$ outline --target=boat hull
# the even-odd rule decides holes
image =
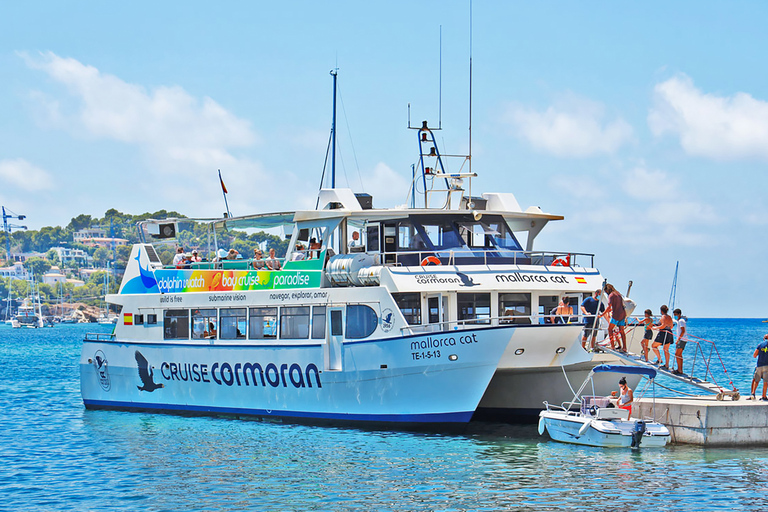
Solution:
[[[558,411],[541,411],[539,433],[546,431],[553,440],[567,443],[599,447],[630,448],[632,444],[632,432],[635,426],[636,420],[620,420],[606,421]],[[653,422],[648,422],[640,444],[640,448],[664,447],[670,438],[669,432],[663,425]]]
[[[514,328],[504,327],[445,333],[456,338],[454,345],[428,350],[421,349],[428,336],[416,336],[343,343],[342,370],[328,370],[324,343],[257,345],[198,345],[85,339],[80,362],[82,397],[87,409],[101,408],[211,414],[228,414],[351,422],[420,424],[441,423],[464,423],[470,420],[495,370]]]
[[[572,350],[583,352],[586,356],[585,361],[571,364],[542,366],[538,368],[499,368],[490,383],[478,407],[474,419],[478,420],[532,423],[537,421],[544,401],[555,404],[571,401],[578,386],[586,379],[593,367],[599,364],[620,364],[620,359],[608,354],[587,354],[579,347]],[[593,376],[595,395],[609,395],[618,389],[619,376],[602,373]],[[628,385],[635,389],[641,377],[636,375],[626,375]]]

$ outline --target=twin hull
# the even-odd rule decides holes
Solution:
[[[341,370],[327,370],[327,345],[321,342],[291,345],[232,345],[220,346],[85,339],[80,363],[82,396],[86,407],[137,410],[178,411],[351,421],[411,423],[460,423],[469,422],[516,327],[498,327],[442,333],[440,346],[435,346],[435,334],[343,343]]]

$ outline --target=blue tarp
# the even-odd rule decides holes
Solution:
[[[650,379],[654,379],[657,373],[655,369],[636,366],[616,365],[605,364],[594,367],[592,371],[595,373],[605,372],[620,373],[644,375],[648,376]]]

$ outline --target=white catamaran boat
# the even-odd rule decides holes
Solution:
[[[540,413],[539,434],[547,432],[554,441],[601,447],[664,447],[670,439],[670,433],[666,426],[653,420],[634,419],[629,417],[630,410],[615,407],[609,397],[581,395],[594,375],[603,373],[645,375],[653,381],[657,372],[653,369],[634,366],[600,365],[595,367],[571,401],[558,406],[544,402],[546,409]],[[577,411],[570,410],[573,405],[580,406]]]
[[[337,188],[320,190],[317,209],[207,220],[214,241],[219,229],[266,230],[283,227],[291,236],[286,257],[274,271],[250,260],[226,260],[213,263],[194,263],[182,268],[164,268],[148,237],[164,238],[177,232],[176,220],[146,221],[140,225],[145,242],[134,246],[118,293],[105,298],[122,312],[113,334],[86,336],[81,357],[81,386],[85,407],[242,414],[273,417],[403,423],[466,422],[478,408],[505,416],[521,410],[534,417],[541,408],[527,403],[532,399],[541,404],[553,375],[562,379],[563,371],[589,372],[593,357],[581,348],[582,317],[578,305],[604,282],[590,254],[533,251],[533,241],[547,222],[564,218],[533,207],[523,210],[512,193],[471,194],[472,172],[447,173],[432,130],[424,123],[418,131],[420,176],[414,178],[410,207],[373,209],[371,196]],[[573,315],[555,316],[550,313],[564,296],[570,297]],[[416,185],[423,192],[423,206],[416,207]],[[557,393],[569,392],[563,381]]]

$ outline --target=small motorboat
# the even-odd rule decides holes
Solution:
[[[538,429],[540,436],[546,431],[554,441],[601,447],[629,447],[633,448],[646,447],[664,447],[670,439],[670,432],[664,425],[652,419],[635,419],[629,417],[629,410],[618,408],[611,401],[610,397],[596,396],[583,396],[582,393],[590,382],[595,373],[607,372],[645,375],[653,383],[656,373],[655,369],[635,366],[603,365],[593,368],[571,402],[565,402],[560,406],[544,403],[546,409],[541,411]]]

